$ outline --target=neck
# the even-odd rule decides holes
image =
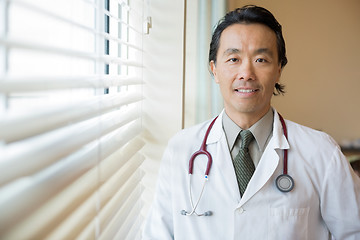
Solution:
[[[236,123],[240,128],[245,130],[248,129],[263,117],[269,111],[270,107],[265,111],[258,113],[251,113],[245,112],[247,113],[241,112],[232,112],[225,109],[226,114],[228,115],[230,119]]]

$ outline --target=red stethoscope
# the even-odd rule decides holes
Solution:
[[[210,124],[205,134],[203,141],[199,150],[194,153],[191,157],[189,161],[189,196],[192,209],[190,212],[183,210],[181,212],[182,215],[189,216],[193,215],[200,216],[212,216],[212,211],[207,211],[201,214],[197,213],[196,210],[197,207],[203,194],[204,189],[207,182],[209,178],[209,173],[211,168],[212,162],[212,157],[210,153],[206,149],[206,142],[209,134],[217,118],[216,116]],[[191,178],[193,171],[193,166],[195,158],[200,155],[206,155],[207,159],[208,159],[207,166],[205,173],[203,185],[198,199],[194,205],[192,194],[191,187]],[[292,190],[294,186],[294,181],[292,177],[287,173],[288,150],[284,148],[283,161],[283,173],[276,178],[275,182],[278,189],[282,192],[288,192]],[[278,113],[282,126],[284,135],[288,140],[286,124],[282,116]]]

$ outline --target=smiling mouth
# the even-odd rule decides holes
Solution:
[[[235,89],[235,91],[242,93],[250,93],[258,91],[258,89]]]

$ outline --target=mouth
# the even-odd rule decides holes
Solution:
[[[258,89],[235,89],[236,92],[243,93],[252,93],[258,91]]]

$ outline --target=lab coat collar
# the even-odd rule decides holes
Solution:
[[[279,114],[274,108],[274,117],[273,130],[273,134],[272,141],[271,141],[273,145],[271,146],[275,149],[289,149],[290,146],[289,145],[288,141],[285,136],[284,133],[280,119]]]
[[[222,125],[223,120],[222,120],[224,112],[224,110],[222,110],[222,111],[218,116],[218,117],[215,122],[210,132],[206,142],[207,145],[218,142],[224,133]]]
[[[268,143],[273,145],[269,146],[268,147],[275,149],[289,149],[289,145],[287,140],[284,135],[282,127],[278,113],[275,108],[274,110],[273,135],[272,140]],[[215,122],[209,134],[208,138],[206,142],[207,145],[210,144],[218,142],[224,133],[222,125],[223,120],[222,120],[224,112],[224,110],[222,110]]]

